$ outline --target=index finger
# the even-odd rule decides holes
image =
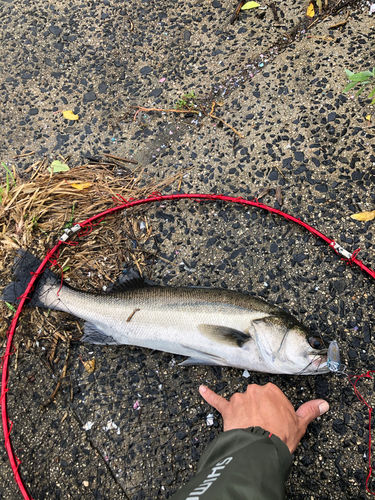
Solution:
[[[222,414],[225,410],[229,403],[226,399],[216,393],[207,387],[203,385],[199,386],[199,391],[204,400],[207,402]]]

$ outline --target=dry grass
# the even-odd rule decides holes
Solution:
[[[75,222],[81,221],[112,206],[112,198],[118,194],[126,198],[139,199],[145,197],[155,191],[160,191],[181,178],[181,172],[162,180],[156,181],[151,179],[138,169],[132,172],[126,169],[121,169],[114,164],[98,164],[80,166],[67,172],[51,174],[45,169],[36,171],[30,179],[26,180],[15,177],[16,185],[11,185],[9,191],[4,190],[0,211],[0,223],[2,242],[4,246],[28,246],[35,235],[55,231],[69,221],[73,213]],[[80,190],[71,185],[89,182],[90,187]],[[9,240],[13,240],[13,245]]]
[[[179,189],[184,171],[163,179],[152,178],[139,167],[132,171],[119,161],[113,163],[107,157],[104,161],[78,167],[62,173],[49,173],[46,159],[29,167],[29,178],[22,178],[13,172],[15,182],[2,185],[2,195],[0,211],[0,289],[12,280],[12,265],[17,248],[28,248],[41,259],[67,226],[82,221],[115,205],[111,198],[119,194],[126,199],[140,199],[173,184],[175,189]],[[70,284],[79,288],[94,291],[106,289],[122,271],[124,265],[137,268],[142,275],[150,275],[152,262],[156,256],[155,251],[151,249],[153,241],[153,229],[147,220],[147,208],[143,206],[130,211],[120,211],[107,217],[99,224],[95,226],[90,234],[77,240],[79,244],[75,247],[64,246],[59,258],[59,267],[52,269],[58,274],[63,274]],[[62,331],[55,314],[34,310],[27,313],[28,318],[20,326],[19,332],[23,332],[18,338],[32,344],[38,339],[49,339],[52,359],[58,342],[73,338],[66,331]],[[3,317],[9,318],[14,314],[4,303],[0,303]],[[72,184],[90,183],[89,187],[79,190]],[[0,334],[3,339],[6,329],[5,325]],[[31,323],[35,328],[24,327]]]

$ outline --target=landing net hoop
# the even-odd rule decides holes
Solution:
[[[303,221],[282,211],[259,202],[255,199],[250,201],[239,197],[213,194],[189,194],[181,193],[169,195],[162,195],[158,193],[154,193],[148,197],[140,200],[125,200],[120,194],[112,199],[117,205],[98,214],[65,230],[63,234],[53,248],[49,251],[32,277],[22,297],[7,333],[7,341],[5,353],[2,358],[2,378],[0,400],[4,442],[15,479],[21,493],[25,500],[32,500],[24,484],[19,471],[20,462],[13,448],[11,438],[11,433],[13,422],[8,418],[7,398],[9,375],[9,359],[12,354],[13,339],[19,318],[25,304],[32,292],[34,283],[43,271],[48,263],[55,259],[60,246],[67,244],[72,236],[84,230],[86,235],[94,223],[106,216],[122,210],[149,203],[184,199],[217,201],[230,202],[262,209],[280,216],[301,226],[317,237],[324,241],[349,265],[357,265],[366,273],[375,279],[375,271],[365,266],[361,260],[356,259],[360,248],[351,253],[346,250],[333,240]],[[371,463],[366,485],[368,492],[367,483],[371,474]]]

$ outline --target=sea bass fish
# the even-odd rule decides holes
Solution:
[[[287,312],[262,300],[239,292],[221,289],[192,287],[168,287],[148,284],[139,276],[128,280],[114,288],[110,293],[94,294],[72,288],[65,283],[61,286],[61,280],[50,269],[46,268],[32,294],[30,305],[64,311],[84,320],[84,334],[80,341],[96,344],[123,345],[133,345],[189,357],[181,365],[219,365],[275,374],[321,374],[329,371],[327,364],[327,350],[322,339],[316,336]],[[16,258],[14,271],[17,279],[4,289],[1,299],[13,303],[23,294],[30,279],[30,273],[36,270],[41,262],[27,251],[19,250]]]

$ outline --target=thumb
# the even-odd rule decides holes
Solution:
[[[199,386],[199,391],[203,399],[217,410],[218,410],[222,415],[225,410],[226,406],[230,403],[224,398],[213,391],[207,387],[203,385]]]
[[[328,402],[322,399],[315,399],[317,400],[312,400],[305,403],[300,406],[296,412],[296,415],[303,420],[306,426],[312,421],[319,416],[325,413],[329,410],[329,406]]]

